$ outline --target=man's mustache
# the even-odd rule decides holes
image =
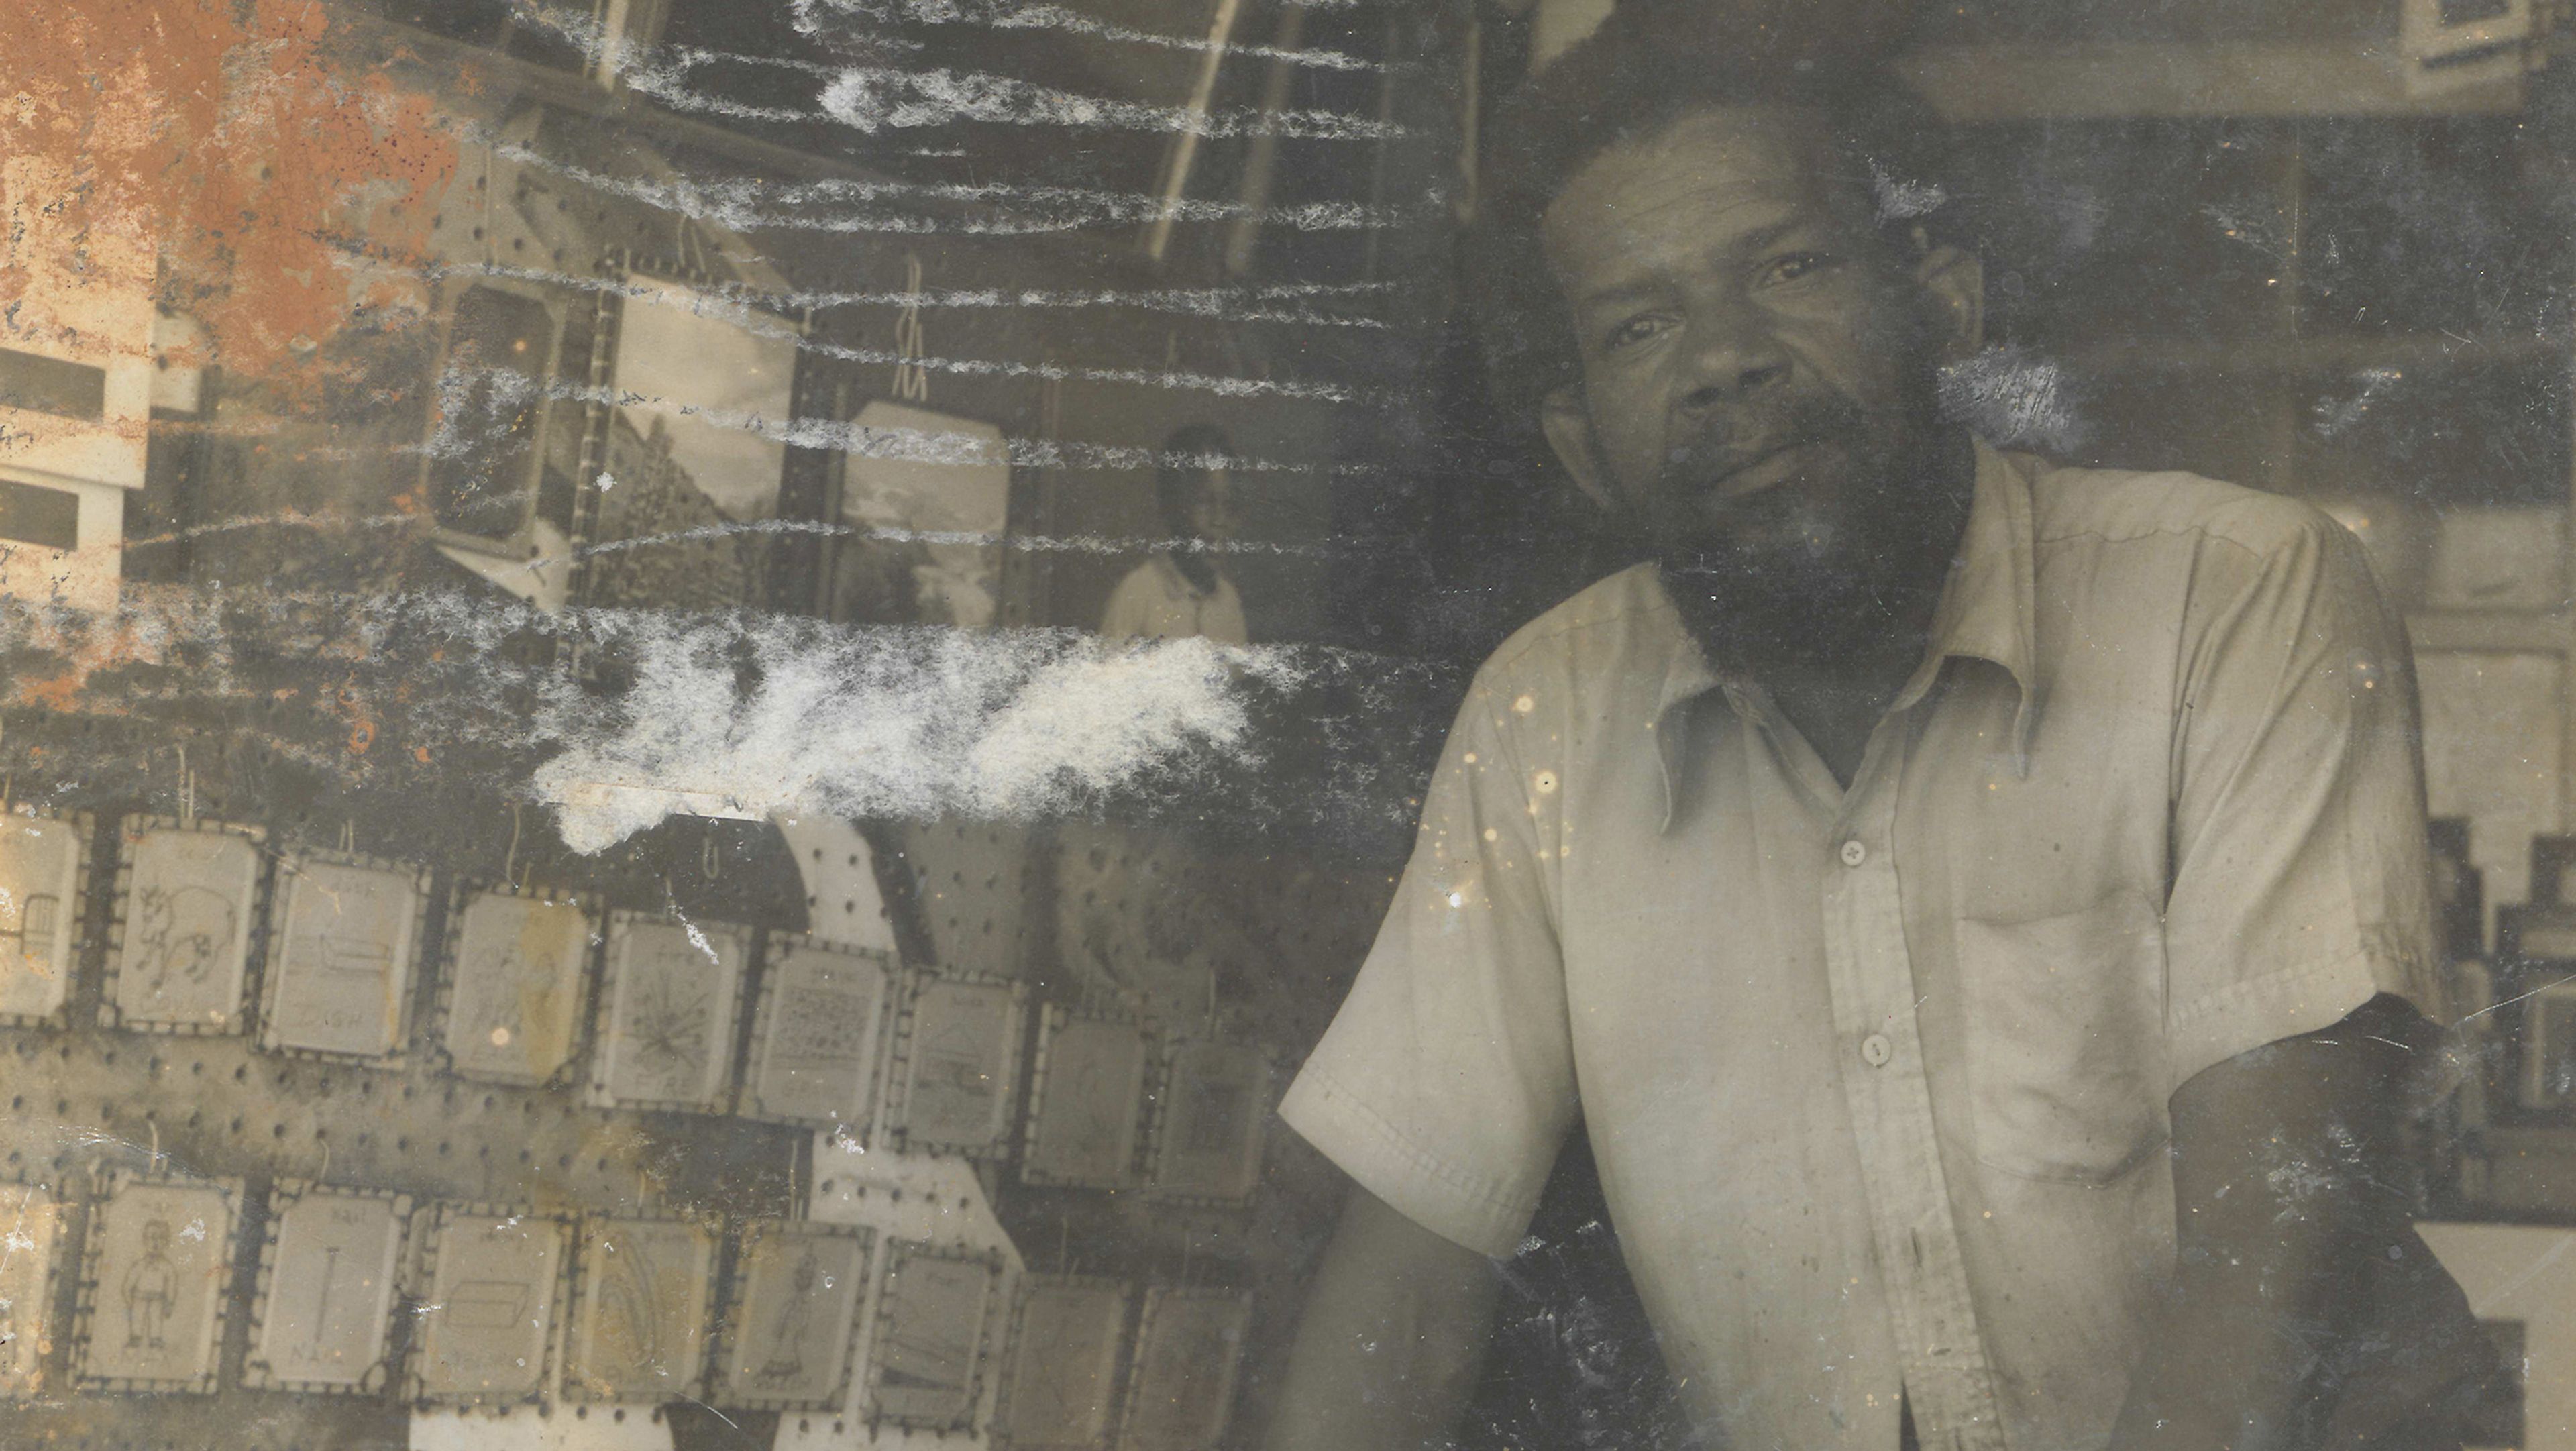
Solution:
[[[1787,448],[1833,441],[1861,442],[1871,434],[1866,415],[1856,402],[1838,395],[1810,393],[1766,403],[1756,408],[1723,415],[1712,414],[1667,451],[1660,470],[1660,482],[1669,489],[1691,493],[1715,486],[1727,476],[1763,458]]]

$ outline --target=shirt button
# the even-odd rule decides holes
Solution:
[[[1865,1063],[1873,1067],[1885,1066],[1892,1057],[1892,1044],[1886,1036],[1874,1033],[1861,1040],[1860,1055]]]
[[[1841,862],[1848,867],[1859,867],[1866,861],[1868,852],[1864,843],[1857,839],[1850,839],[1843,842],[1838,852]]]

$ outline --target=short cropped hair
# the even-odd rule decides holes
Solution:
[[[1472,245],[1484,349],[1500,403],[1521,419],[1531,419],[1540,397],[1575,378],[1575,342],[1539,234],[1544,213],[1575,175],[1612,146],[1653,135],[1691,112],[1710,107],[1767,106],[1817,111],[1827,124],[1820,138],[1891,240],[1909,250],[1916,227],[1938,235],[1957,210],[1941,180],[1939,119],[1914,92],[1871,57],[1850,52],[1835,35],[1797,35],[1727,17],[1727,8],[1695,0],[1623,0],[1598,29],[1530,78],[1499,110],[1485,160],[1486,192]]]
[[[1208,474],[1234,454],[1230,439],[1222,429],[1209,423],[1192,423],[1175,430],[1163,443],[1156,478],[1156,499],[1161,524],[1175,536],[1186,535],[1191,528],[1190,511]]]

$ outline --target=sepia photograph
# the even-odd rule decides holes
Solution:
[[[2576,1451],[2576,0],[0,0],[0,1451]]]

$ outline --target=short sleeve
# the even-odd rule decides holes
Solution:
[[[2166,912],[2170,1088],[2240,1052],[2330,1025],[2380,992],[2401,996],[2438,1021],[2444,1017],[2432,972],[2430,879],[2413,674],[2402,627],[2381,602],[2356,540],[2334,522],[2312,513],[2259,553],[2213,542],[2197,583],[2202,601],[2186,621],[2185,679],[2174,749],[2172,816],[2173,882]]]
[[[1147,591],[1151,588],[1150,564],[1128,573],[1114,588],[1105,606],[1100,632],[1104,637],[1115,639],[1134,638],[1152,633],[1151,611]]]
[[[1285,1099],[1280,1113],[1294,1129],[1370,1191],[1419,1224],[1465,1247],[1499,1258],[1516,1250],[1577,1107],[1561,956],[1542,874],[1526,787],[1492,697],[1481,686],[1470,693],[1429,787],[1416,847],[1376,941],[1346,1001]]]

